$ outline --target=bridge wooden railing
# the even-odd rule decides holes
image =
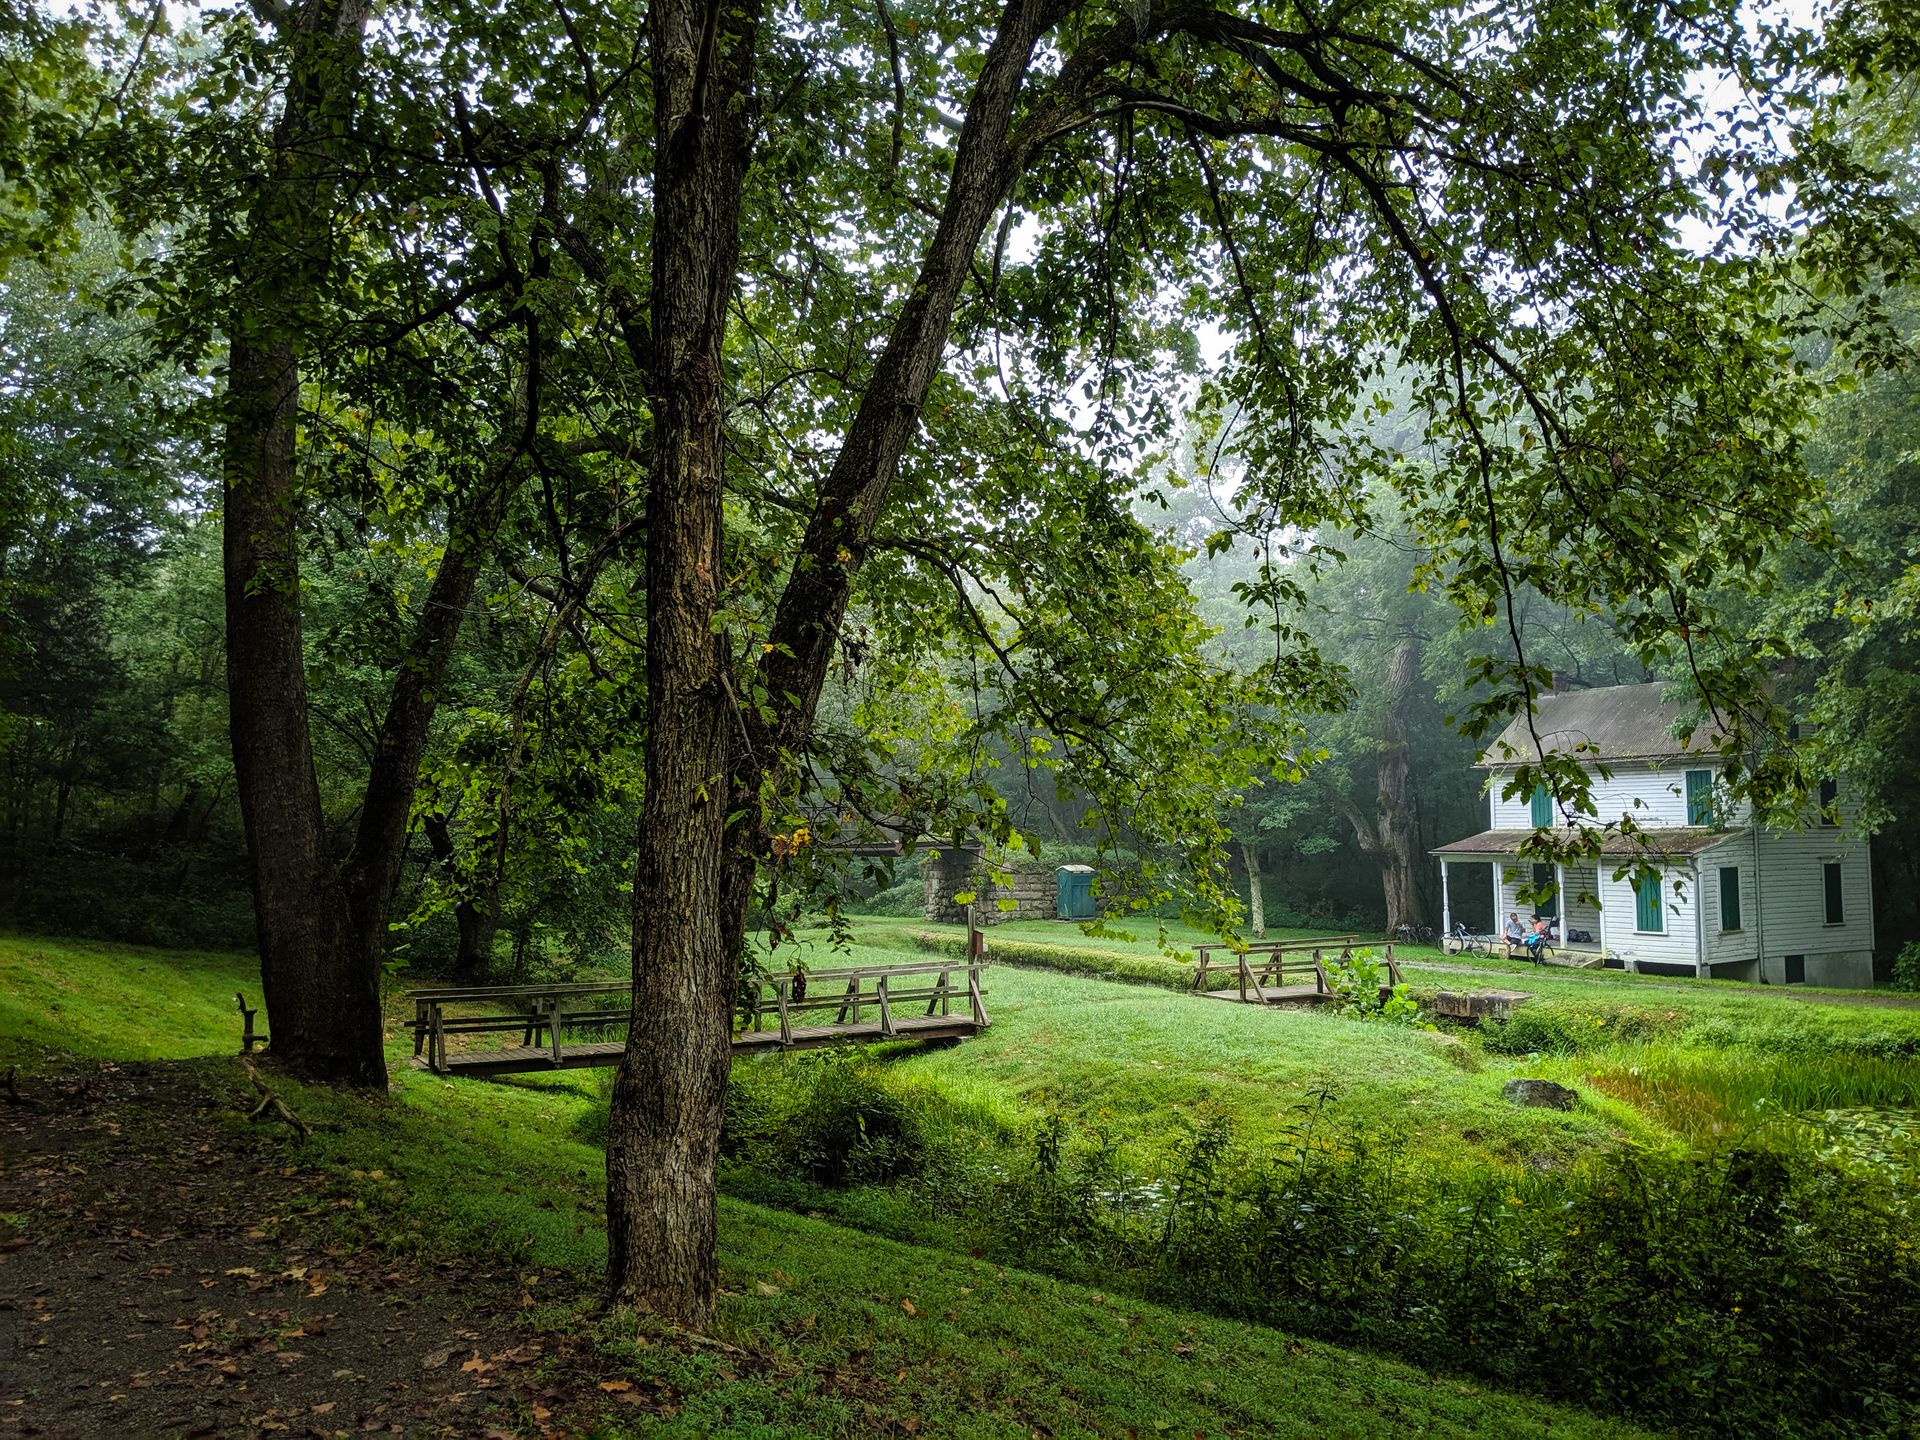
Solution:
[[[847,967],[750,977],[744,1028],[733,1037],[736,1052],[804,1048],[858,1040],[955,1038],[987,1028],[981,961],[935,961],[891,967]],[[630,1017],[631,983],[621,981],[579,984],[431,988],[412,992],[416,1012],[412,1021],[416,1062],[440,1074],[462,1069],[492,1072],[616,1064],[624,1045],[607,1039],[568,1044],[568,1032],[623,1030]],[[493,1051],[449,1053],[448,1037],[518,1034],[520,1044]]]
[[[984,1004],[983,962],[977,961],[935,961],[891,967],[845,967],[761,976],[751,981],[755,992],[747,1004],[749,1033],[765,1033],[765,1022],[775,1021],[780,1045],[794,1044],[796,1031],[810,1028],[795,1025],[796,1016],[834,1011],[832,1026],[874,1026],[882,1039],[916,1028],[900,1023],[907,1018],[950,1017],[957,1002],[975,1028],[985,1029],[989,1023]],[[909,1013],[924,1005],[917,1017]],[[863,1023],[863,1012],[873,1018]]]
[[[1392,986],[1403,982],[1391,942],[1358,942],[1352,935],[1258,944],[1236,953],[1227,945],[1196,946],[1196,965],[1192,988],[1195,993],[1208,993],[1207,976],[1232,964],[1241,1001],[1261,998],[1266,987],[1299,989],[1305,998],[1327,998],[1333,994],[1326,970],[1329,964],[1349,964],[1357,950],[1372,950],[1388,972]],[[1227,952],[1222,962],[1214,960],[1215,951]],[[1304,995],[1310,985],[1311,995]]]
[[[530,1049],[544,1043],[555,1065],[562,1063],[563,1035],[569,1029],[623,1027],[629,1019],[631,983],[623,982],[444,988],[414,990],[414,1053],[417,1058],[425,1049],[428,1068],[441,1072],[448,1070],[446,1038],[451,1035],[522,1033],[521,1046]],[[488,1013],[466,1014],[455,1011],[452,1006],[488,1006]]]

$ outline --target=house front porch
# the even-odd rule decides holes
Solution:
[[[1434,849],[1441,868],[1443,925],[1451,931],[1455,884],[1484,885],[1489,870],[1496,934],[1516,912],[1525,923],[1542,916],[1554,925],[1554,947],[1564,962],[1579,965],[1610,964],[1638,971],[1643,963],[1706,974],[1706,946],[1700,927],[1695,856],[1728,838],[1725,832],[1699,827],[1675,827],[1635,837],[1607,834],[1598,858],[1542,862],[1523,852],[1539,835],[1531,830],[1488,831]],[[1659,883],[1642,888],[1631,873],[1614,879],[1614,871],[1644,856],[1654,861]],[[1549,831],[1560,849],[1583,837],[1566,828]]]

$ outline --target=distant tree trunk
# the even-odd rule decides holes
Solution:
[[[1245,841],[1239,843],[1249,883],[1249,927],[1252,938],[1265,939],[1266,930],[1261,871],[1257,849]]]
[[[1423,912],[1417,879],[1419,826],[1416,799],[1412,784],[1406,711],[1419,681],[1421,649],[1417,636],[1403,636],[1392,653],[1383,685],[1384,707],[1377,739],[1378,771],[1374,813],[1370,820],[1348,805],[1348,815],[1360,847],[1380,865],[1388,934],[1403,924],[1422,924]]]
[[[498,924],[498,886],[482,882],[467,893],[465,887],[454,909],[458,939],[453,969],[456,977],[466,982],[482,975],[488,967]],[[422,826],[435,860],[456,886],[461,886],[457,863],[458,856],[447,815],[435,813],[423,817]]]

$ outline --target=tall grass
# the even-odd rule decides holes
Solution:
[[[1798,1113],[1857,1108],[1920,1108],[1920,1065],[1870,1054],[1815,1054],[1771,1052],[1742,1047],[1713,1050],[1667,1043],[1618,1048],[1590,1072],[1590,1080],[1608,1093],[1652,1114],[1687,1140],[1698,1142],[1714,1136],[1753,1131]]]

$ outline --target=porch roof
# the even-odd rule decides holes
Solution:
[[[1608,831],[1601,840],[1602,857],[1630,859],[1644,853],[1656,859],[1691,857],[1736,837],[1739,832],[1703,827],[1660,827],[1641,830],[1630,836]],[[1429,853],[1442,859],[1473,860],[1518,857],[1524,845],[1538,833],[1530,829],[1509,830],[1491,830],[1434,848]],[[1548,831],[1557,845],[1569,845],[1578,839],[1581,832],[1571,827],[1556,827]]]

